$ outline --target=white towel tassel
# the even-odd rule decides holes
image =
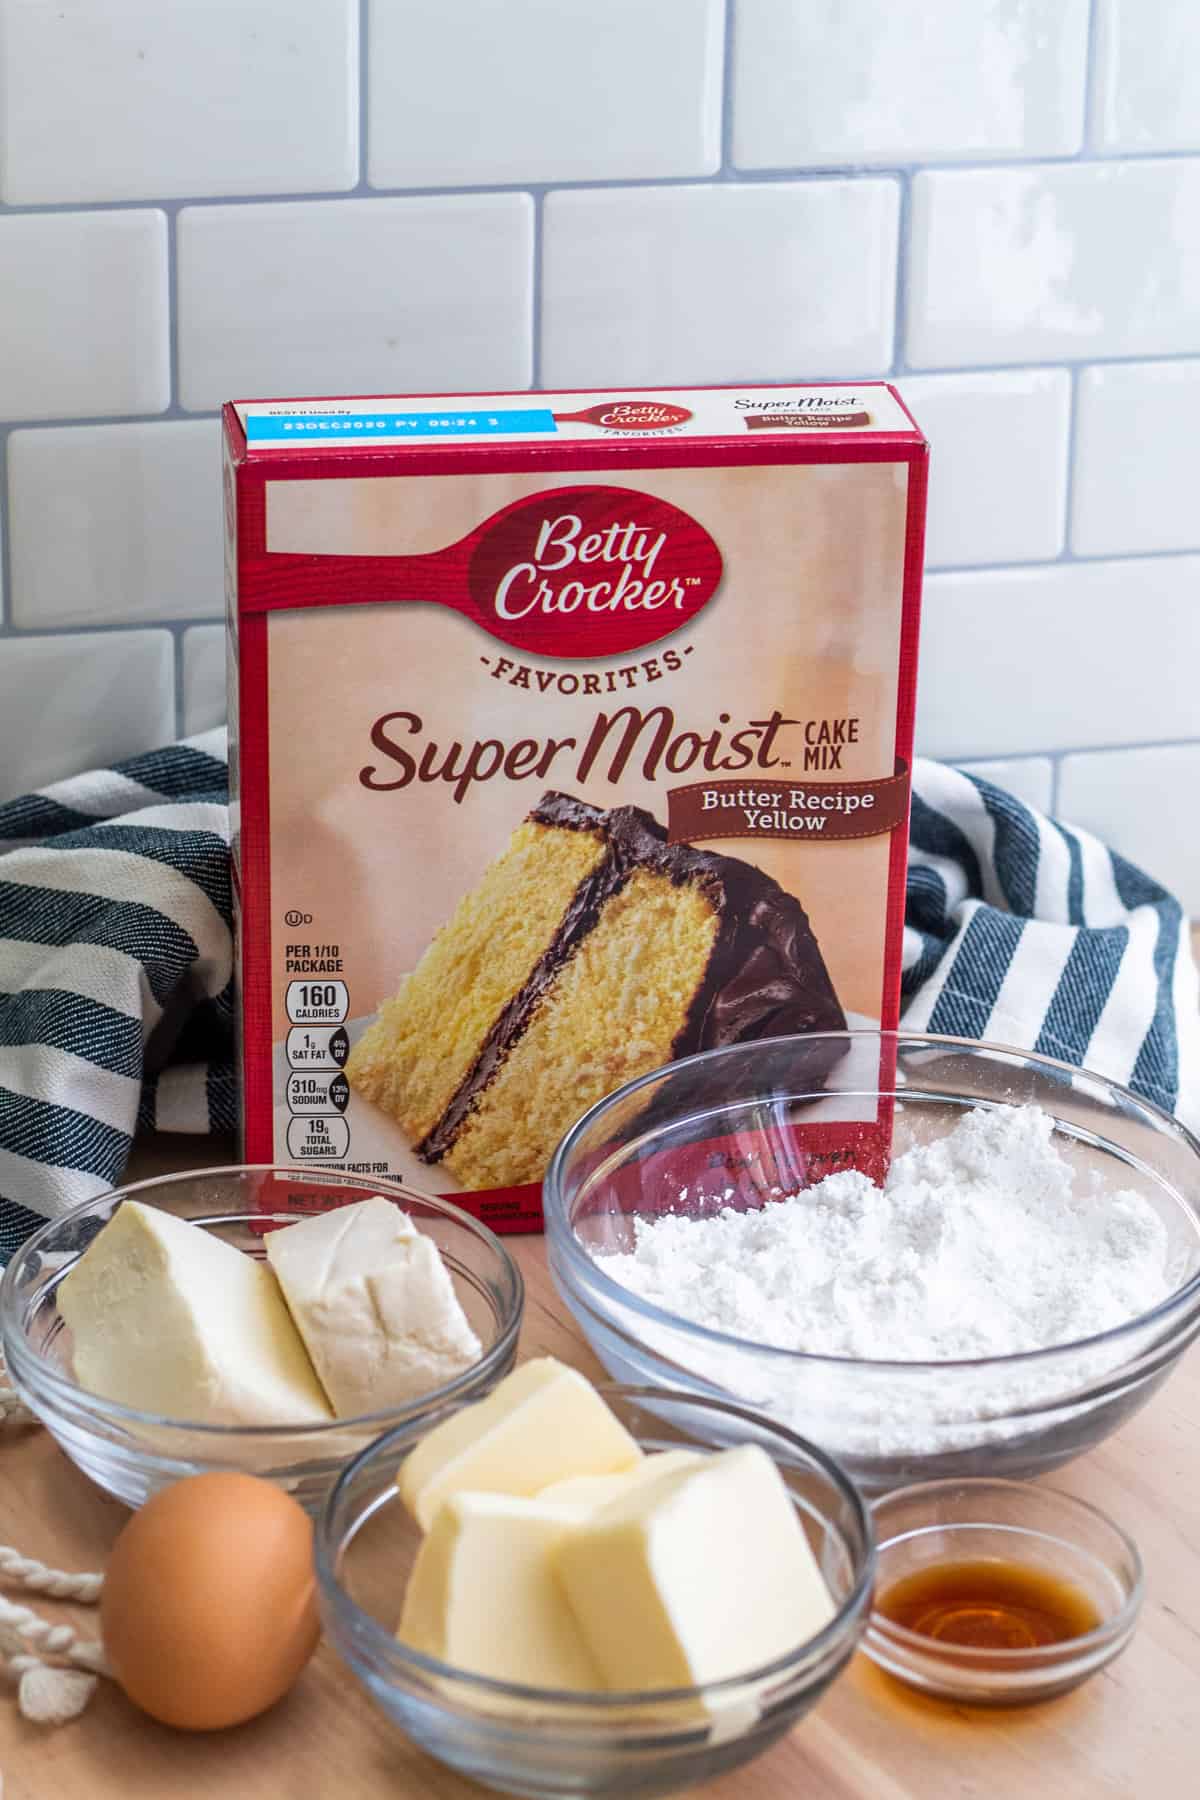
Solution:
[[[50,1725],[65,1722],[83,1711],[96,1687],[98,1675],[110,1675],[100,1642],[83,1639],[71,1624],[52,1624],[27,1607],[0,1595],[0,1670],[17,1683],[19,1711],[29,1720]],[[99,1598],[103,1578],[98,1574],[75,1575],[52,1569],[6,1546],[0,1546],[0,1580],[49,1597],[93,1603]]]

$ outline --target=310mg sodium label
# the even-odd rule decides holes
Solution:
[[[289,1077],[286,1098],[290,1113],[300,1115],[314,1115],[345,1111],[349,1098],[349,1085],[344,1074],[301,1073],[295,1072]]]

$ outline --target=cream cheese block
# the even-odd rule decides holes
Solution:
[[[330,1419],[330,1409],[269,1267],[198,1227],[138,1201],[125,1200],[64,1278],[57,1291],[58,1307],[74,1338],[74,1372],[81,1386],[110,1400],[175,1419],[230,1425],[308,1424]]]
[[[748,1673],[810,1641],[834,1616],[835,1608],[779,1471],[759,1446],[748,1446],[714,1455],[663,1480],[635,1485],[617,1501],[579,1520],[553,1543],[551,1554],[570,1607],[607,1688],[642,1690],[704,1685]]]
[[[454,1493],[468,1490],[531,1498],[552,1483],[576,1476],[611,1475],[631,1469],[642,1461],[642,1451],[585,1378],[576,1371],[548,1357],[528,1361],[503,1380],[483,1401],[462,1409],[428,1434],[407,1457],[397,1478],[401,1496],[422,1529],[429,1530],[440,1503]]]
[[[574,1523],[577,1513],[538,1501],[491,1493],[457,1493],[444,1502],[422,1544],[409,1582],[397,1636],[409,1646],[465,1671],[528,1686],[590,1690],[603,1686],[554,1571],[552,1550],[560,1535]]]
[[[449,1273],[433,1239],[416,1229],[408,1215],[379,1195],[272,1232],[267,1239],[267,1256],[335,1415],[344,1418],[402,1405],[445,1385],[482,1357],[482,1346],[461,1308]]]

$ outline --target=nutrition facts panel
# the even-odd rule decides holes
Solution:
[[[349,1011],[349,994],[344,980],[290,980],[285,996],[289,1028],[285,1047],[288,1069],[285,1097],[288,1115],[287,1154],[297,1161],[327,1161],[347,1157],[351,1131],[344,1115],[349,1101],[349,1086],[343,1070],[350,1048],[345,1024]]]

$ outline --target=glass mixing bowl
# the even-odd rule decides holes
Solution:
[[[175,1480],[211,1470],[238,1470],[270,1479],[315,1512],[347,1460],[387,1430],[419,1431],[426,1417],[451,1401],[482,1395],[512,1367],[525,1294],[517,1266],[494,1234],[452,1204],[387,1181],[285,1167],[247,1166],[218,1168],[145,1181],[85,1202],[39,1229],[13,1256],[0,1283],[0,1336],[14,1387],[84,1474],[132,1507]],[[481,1358],[454,1380],[400,1408],[308,1426],[229,1427],[162,1417],[115,1403],[79,1387],[72,1374],[72,1337],[58,1310],[56,1295],[61,1279],[126,1197],[186,1219],[249,1255],[264,1258],[263,1227],[290,1224],[324,1210],[377,1194],[394,1199],[438,1246],[464,1310],[484,1349]]]
[[[616,1380],[708,1393],[763,1413],[826,1447],[870,1491],[965,1475],[1028,1477],[1066,1463],[1117,1429],[1150,1397],[1200,1330],[1200,1146],[1183,1126],[1129,1091],[1092,1073],[1001,1046],[916,1034],[847,1033],[763,1040],[686,1059],[628,1085],[592,1108],[563,1139],[546,1177],[545,1210],[549,1265],[559,1289],[602,1363]],[[1105,1191],[1133,1188],[1155,1208],[1166,1227],[1171,1293],[1154,1309],[1092,1339],[1014,1355],[960,1361],[908,1362],[812,1355],[714,1331],[641,1298],[609,1273],[605,1257],[633,1247],[636,1220],[670,1212],[698,1219],[731,1207],[763,1209],[780,1194],[800,1194],[847,1159],[879,1177],[892,1154],[947,1134],[966,1109],[1036,1105],[1054,1118],[1054,1143],[1099,1187],[1087,1203],[1103,1207]]]
[[[394,1635],[406,1585],[421,1537],[395,1487],[396,1474],[416,1439],[409,1431],[392,1432],[357,1458],[339,1480],[316,1526],[316,1559],[323,1621],[330,1640],[378,1706],[421,1748],[456,1771],[500,1791],[551,1800],[569,1795],[638,1800],[679,1791],[740,1766],[770,1747],[811,1708],[849,1661],[865,1625],[873,1587],[874,1555],[869,1516],[852,1484],[832,1460],[788,1431],[711,1400],[602,1386],[604,1400],[647,1452],[710,1444],[713,1438],[743,1432],[762,1444],[780,1469],[838,1610],[826,1629],[771,1665],[705,1688],[624,1693],[577,1693],[524,1687],[467,1673],[402,1645]]]

